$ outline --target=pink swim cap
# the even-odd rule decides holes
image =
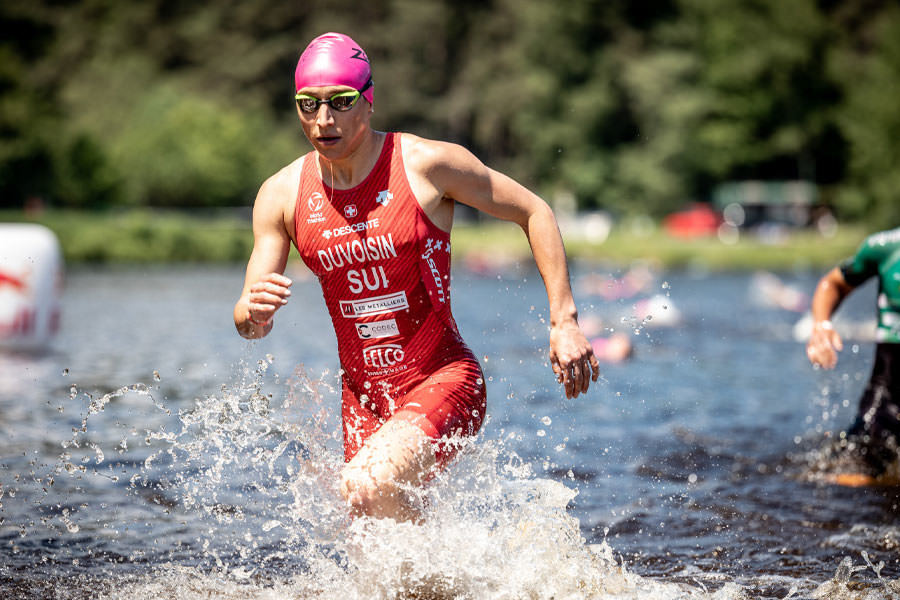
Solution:
[[[297,91],[306,87],[320,87],[332,85],[346,85],[362,92],[363,97],[371,104],[373,103],[373,94],[370,64],[367,56],[363,49],[347,35],[332,32],[321,35],[311,41],[300,57],[295,72],[295,87]]]

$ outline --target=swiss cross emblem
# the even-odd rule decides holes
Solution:
[[[355,204],[350,204],[344,208],[344,214],[346,218],[351,218],[355,217],[358,213],[357,209]]]

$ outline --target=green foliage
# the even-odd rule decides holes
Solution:
[[[86,209],[106,208],[116,203],[121,194],[121,182],[118,174],[110,163],[103,149],[95,139],[85,134],[79,134],[70,143],[60,146],[56,159],[54,186],[55,196],[61,206]]]
[[[706,200],[716,184],[733,179],[808,179],[818,183],[841,217],[864,220],[880,229],[900,222],[900,111],[900,9],[895,3],[860,0],[650,0],[638,3],[627,0],[384,0],[350,4],[325,0],[187,3],[159,0],[66,2],[36,0],[0,6],[0,206],[18,206],[35,195],[62,207],[248,205],[263,179],[307,149],[290,100],[295,58],[312,37],[325,31],[346,31],[365,47],[374,63],[376,126],[464,143],[486,161],[553,199],[574,196],[581,208],[605,208],[620,214],[664,215],[692,200]]]
[[[864,219],[874,223],[896,223],[900,222],[900,118],[898,103],[900,96],[900,7],[890,3],[879,19],[865,19],[865,40],[868,46],[864,51],[835,51],[833,64],[836,76],[853,80],[853,85],[847,87],[844,109],[837,117],[840,130],[854,149],[849,165],[849,174],[837,197],[837,204],[847,216]]]
[[[52,230],[58,237],[67,263],[126,263],[221,262],[238,263],[246,261],[252,248],[253,240],[249,219],[225,214],[184,213],[142,209],[137,210],[84,212],[80,211],[50,211],[34,216],[26,216],[18,212],[0,212],[0,221],[12,222],[21,221],[38,222]]]
[[[136,100],[131,117],[112,142],[116,165],[127,175],[128,198],[135,204],[142,198],[154,206],[219,206],[234,203],[249,204],[262,178],[278,164],[271,160],[272,145],[266,143],[268,124],[257,115],[242,113],[229,107],[227,103],[180,93],[176,89],[156,85]]]

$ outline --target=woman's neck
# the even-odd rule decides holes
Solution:
[[[335,189],[349,189],[361,183],[374,167],[381,153],[386,134],[380,132],[369,130],[359,146],[350,153],[347,157],[332,161],[319,154],[318,159],[319,170],[323,182]]]

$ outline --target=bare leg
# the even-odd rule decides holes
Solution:
[[[434,443],[420,428],[403,419],[390,419],[370,437],[356,455],[342,470],[341,492],[355,516],[365,515],[381,518],[390,518],[400,521],[418,521],[421,517],[412,504],[409,493],[403,488],[422,484],[436,461]]]

